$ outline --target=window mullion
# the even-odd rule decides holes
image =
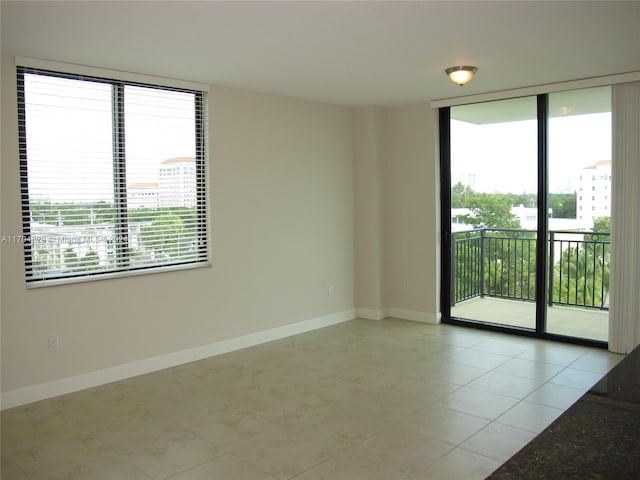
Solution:
[[[206,222],[206,185],[205,162],[205,118],[204,97],[202,93],[194,95],[195,107],[196,156],[195,168],[196,170],[196,203],[197,241],[197,255],[199,256],[207,247]]]
[[[112,85],[112,110],[113,132],[113,172],[114,180],[113,184],[114,192],[114,246],[115,262],[118,267],[127,267],[129,263],[129,250],[128,227],[126,169],[125,141],[124,86],[121,82]]]

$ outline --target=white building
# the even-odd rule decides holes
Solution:
[[[521,205],[512,206],[511,211],[523,230],[537,230],[538,214],[537,208],[533,207],[525,207]],[[548,220],[548,229],[551,231],[572,230],[570,231],[584,230],[589,230],[593,225],[580,219],[564,218],[556,218],[550,217]],[[452,232],[466,231],[474,229],[473,225],[464,223],[461,217],[465,215],[471,215],[471,210],[467,208],[451,208],[452,222]]]
[[[196,173],[195,158],[191,157],[178,157],[163,161],[159,168],[158,191],[159,207],[192,207],[196,205]]]
[[[602,160],[580,170],[576,203],[578,220],[582,220],[592,226],[595,219],[599,217],[611,217],[611,160]]]
[[[127,204],[129,208],[157,208],[159,205],[159,189],[158,183],[153,183],[135,183],[128,185],[127,194]]]

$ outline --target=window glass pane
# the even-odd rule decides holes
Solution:
[[[24,83],[26,136],[29,224],[32,243],[31,257],[32,276],[65,275],[88,268],[97,268],[107,266],[109,253],[108,241],[113,234],[112,209],[114,191],[113,183],[111,85],[42,75],[25,74]]]
[[[130,251],[132,266],[154,265],[158,263],[174,263],[195,258],[197,237],[196,206],[197,202],[195,108],[195,94],[163,90],[128,85],[125,89],[126,164]]]
[[[530,329],[535,329],[537,211],[537,106],[535,97],[524,98],[468,105],[451,108],[451,184],[452,249],[451,253],[452,275],[452,297],[451,316],[462,319]]]
[[[549,201],[550,263],[554,267],[550,270],[549,295],[552,300],[547,311],[547,332],[604,341],[608,340],[608,308],[610,249],[610,192],[612,163],[611,92],[610,87],[593,88],[549,94]],[[586,195],[579,195],[582,190],[590,193]]]

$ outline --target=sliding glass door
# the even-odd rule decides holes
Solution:
[[[443,208],[443,316],[445,321],[468,322],[495,328],[506,328],[540,336],[559,336],[590,341],[606,341],[608,328],[609,231],[611,162],[610,87],[598,88],[451,107],[440,111]]]
[[[485,103],[451,107],[451,231],[452,291],[451,315],[460,318],[534,330],[536,321],[535,299],[537,216],[538,197],[536,97],[528,97]]]
[[[612,144],[611,87],[597,88],[549,94],[549,219],[549,231],[548,294],[546,331],[550,333],[604,341],[608,340],[611,191]]]

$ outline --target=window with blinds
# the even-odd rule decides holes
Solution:
[[[18,96],[20,167],[26,281],[32,285],[37,285],[184,268],[198,267],[208,263],[205,158],[205,92],[171,88],[18,67]]]

